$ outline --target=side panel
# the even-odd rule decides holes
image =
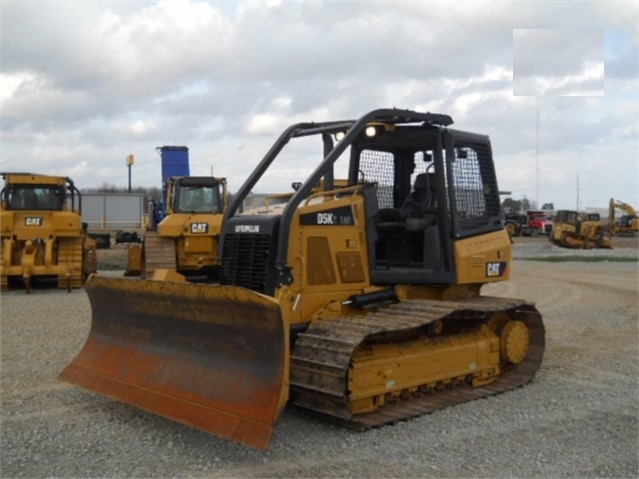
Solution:
[[[507,230],[501,230],[489,234],[457,240],[454,247],[458,282],[460,284],[493,282],[507,280],[509,275],[511,260],[511,245]]]
[[[290,318],[292,322],[307,322],[321,309],[326,308],[332,301],[338,311],[337,304],[355,294],[363,292],[370,284],[368,261],[368,253],[365,229],[366,225],[363,198],[359,193],[346,195],[342,197],[325,197],[325,201],[300,207],[293,219],[287,263],[292,267],[293,283],[289,286],[291,293],[300,295],[292,307]]]

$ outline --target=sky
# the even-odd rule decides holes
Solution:
[[[605,208],[611,196],[639,208],[639,1],[626,1],[338,1],[99,1],[0,1],[0,171],[24,171],[69,176],[80,189],[106,185],[128,186],[127,155],[136,155],[131,172],[132,186],[159,187],[162,180],[157,146],[178,145],[189,147],[191,174],[226,176],[230,191],[236,191],[286,127],[297,122],[355,119],[374,109],[396,107],[451,115],[454,128],[490,136],[500,190],[512,192],[510,197],[566,209]],[[287,157],[255,188],[257,193],[288,192],[293,181],[303,181],[320,161],[321,146],[304,145]]]

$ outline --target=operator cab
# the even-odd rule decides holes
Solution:
[[[353,260],[347,266],[359,272],[347,277],[346,288],[357,278],[364,278],[363,265],[368,265],[370,284],[380,286],[404,284],[456,284],[455,241],[504,229],[490,143],[487,136],[449,129],[453,119],[446,115],[392,109],[374,110],[358,120],[294,124],[283,133],[239,190],[225,214],[220,242],[221,284],[239,285],[267,294],[273,294],[276,288],[292,284],[294,265],[287,263],[291,241],[300,241],[297,227],[318,226],[336,228],[316,233],[326,239],[308,238],[308,256],[317,262],[309,269],[322,270],[318,257],[333,258],[327,246],[321,251],[313,245],[326,245],[333,237],[335,255]],[[240,207],[260,179],[268,176],[267,172],[276,158],[292,138],[322,138],[323,160],[301,185],[297,185],[280,208],[264,208],[264,215],[250,211],[240,216]],[[367,257],[354,251],[340,252],[344,245],[334,238],[345,237],[348,228],[363,228],[365,234],[346,240],[349,245],[365,240]],[[349,204],[341,199],[355,194],[362,197],[365,217],[356,217],[354,203]],[[485,278],[485,262],[481,262],[481,274],[472,278]],[[299,208],[310,208],[312,213],[298,214]],[[490,263],[505,268],[507,261]],[[251,269],[251,275],[239,275],[246,269]],[[295,164],[293,159],[286,165]]]
[[[7,210],[54,211],[63,211],[66,199],[66,192],[64,187],[49,185],[36,185],[32,184],[24,185],[15,184],[2,189],[2,200]]]
[[[367,239],[372,284],[398,284],[449,283],[455,280],[454,255],[454,240],[502,229],[499,196],[488,137],[448,129],[440,126],[411,124],[388,127],[376,127],[374,135],[364,135],[352,144],[349,183],[363,182],[374,184],[364,195],[367,212]]]
[[[178,179],[176,183],[176,190],[174,198],[174,206],[173,211],[176,213],[200,213],[213,214],[222,213],[223,207],[223,203],[222,196],[220,192],[220,183],[217,179],[210,177],[184,177]]]

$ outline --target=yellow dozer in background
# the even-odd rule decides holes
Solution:
[[[176,271],[182,274],[204,276],[210,281],[217,281],[219,270],[217,248],[223,214],[228,204],[228,196],[226,179],[207,176],[191,176],[187,177],[171,177],[166,186],[166,215],[157,226],[157,231],[146,231],[142,246],[134,245],[129,247],[128,263],[125,276],[141,275],[150,279],[156,269]]]
[[[32,280],[37,277],[52,277],[57,278],[58,287],[67,289],[80,288],[89,274],[96,271],[96,245],[94,240],[88,237],[86,229],[81,222],[81,195],[70,178],[28,173],[1,173],[5,183],[0,195],[0,220],[1,244],[0,283],[2,290],[8,289],[10,277],[20,278],[24,282],[27,292],[31,292]]]
[[[558,246],[566,248],[584,249],[601,248],[612,248],[612,242],[610,233],[607,227],[602,224],[599,213],[588,213],[566,210],[558,210],[553,220],[553,226],[549,238],[552,243]]]
[[[543,359],[545,336],[541,313],[527,300],[480,295],[482,285],[509,279],[512,249],[503,221],[489,137],[448,128],[453,119],[446,115],[380,108],[356,120],[295,124],[286,129],[236,194],[224,216],[219,246],[221,265],[219,285],[188,283],[171,274],[163,281],[94,277],[85,285],[92,307],[91,331],[79,355],[59,374],[62,380],[229,439],[262,449],[268,447],[276,420],[287,402],[316,411],[348,426],[367,429],[516,388],[532,380]],[[323,143],[322,159],[284,203],[241,212],[240,206],[261,178],[280,175],[301,164],[299,141],[315,145]]]

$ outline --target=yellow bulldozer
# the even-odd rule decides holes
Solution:
[[[89,274],[95,272],[97,263],[95,241],[88,237],[85,226],[81,222],[81,195],[70,178],[37,174],[17,173],[0,173],[5,182],[4,187],[0,193],[0,220],[1,244],[0,283],[2,290],[8,290],[10,279],[15,278],[23,281],[27,292],[30,293],[33,279],[37,277],[56,277],[58,287],[67,289],[80,288]]]
[[[449,406],[507,391],[529,382],[541,365],[545,339],[542,317],[533,304],[524,300],[480,295],[482,285],[509,279],[512,248],[503,222],[489,137],[453,129],[450,115],[381,108],[354,120],[294,124],[285,130],[238,191],[224,215],[218,249],[221,257],[220,285],[188,283],[176,274],[167,274],[162,281],[94,277],[85,285],[92,307],[91,331],[80,353],[59,375],[62,380],[237,442],[262,449],[268,448],[277,418],[287,403],[313,410],[347,426],[366,429],[424,414]],[[284,202],[243,212],[240,207],[260,178],[290,170],[290,161],[306,149],[291,145],[306,140],[323,143],[322,160]]]
[[[171,177],[166,184],[166,215],[157,226],[157,231],[149,231],[145,233],[142,246],[134,245],[129,246],[126,276],[140,275],[150,279],[156,270],[171,270],[186,275],[206,276],[209,281],[217,281],[219,270],[217,258],[217,245],[223,214],[228,202],[227,184],[226,179],[206,176],[191,176],[187,177]]]
[[[558,210],[553,220],[553,226],[549,238],[552,243],[558,246],[566,248],[584,249],[601,248],[612,248],[612,242],[609,230],[601,223],[601,219],[599,213],[586,213],[568,210]]]
[[[611,198],[609,202],[609,212],[608,223],[611,234],[622,236],[634,236],[639,230],[639,218],[634,208],[628,204]],[[617,219],[616,214],[617,208],[625,213]]]

